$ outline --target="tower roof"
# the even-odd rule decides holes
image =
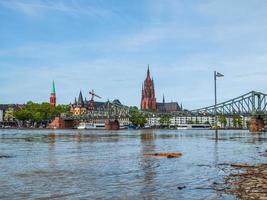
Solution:
[[[78,104],[80,105],[84,105],[83,96],[82,97],[82,92],[80,91],[78,99]]]
[[[149,64],[148,66],[147,73],[147,77],[150,77],[150,73]]]
[[[56,94],[55,87],[55,83],[53,79],[51,90],[51,94]]]

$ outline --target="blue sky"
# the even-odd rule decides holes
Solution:
[[[81,89],[86,97],[89,90],[94,89],[104,100],[117,98],[127,105],[140,105],[141,86],[145,76],[148,63],[155,81],[156,93],[158,101],[162,101],[162,95],[165,94],[166,101],[175,101],[182,102],[184,107],[190,109],[206,106],[213,104],[213,71],[217,70],[226,76],[218,80],[218,102],[238,96],[251,90],[257,90],[267,93],[267,0],[223,0],[219,1],[213,0],[194,1],[188,0],[100,0],[96,1],[92,0],[0,0],[0,103],[23,103],[31,100],[39,102],[48,101],[52,80],[56,82],[57,97],[58,103],[70,103]]]

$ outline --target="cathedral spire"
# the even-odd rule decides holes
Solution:
[[[163,104],[165,104],[165,97],[163,93]]]
[[[148,63],[147,76],[148,77],[150,77],[150,72],[149,65]]]

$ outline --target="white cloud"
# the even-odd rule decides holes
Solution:
[[[111,11],[106,9],[94,6],[88,5],[81,5],[74,1],[46,1],[40,0],[30,1],[26,1],[10,0],[8,1],[1,1],[0,4],[5,7],[22,13],[31,16],[39,16],[46,13],[47,12],[58,12],[70,15],[78,16],[81,15],[85,15],[93,17],[108,17],[112,15]]]
[[[44,99],[49,91],[51,79],[55,79],[57,84],[59,98],[64,102],[70,102],[81,88],[84,92],[91,88],[97,89],[98,93],[106,98],[119,98],[128,104],[139,105],[140,97],[140,90],[147,64],[151,64],[151,72],[155,79],[157,98],[161,100],[163,92],[167,99],[182,102],[186,108],[195,108],[213,105],[213,70],[218,70],[226,76],[218,82],[218,93],[219,101],[223,101],[253,90],[260,90],[267,93],[265,81],[267,76],[267,41],[265,37],[267,33],[267,17],[265,1],[203,1],[189,5],[184,1],[152,1],[147,9],[149,14],[146,26],[120,34],[110,35],[95,41],[80,39],[63,42],[59,44],[45,43],[36,43],[14,48],[1,50],[0,55],[3,59],[8,56],[27,58],[40,58],[40,62],[35,63],[36,69],[18,72],[9,72],[14,77],[19,77],[16,83],[7,86],[9,93],[9,99],[16,99],[16,97],[24,94],[25,98],[30,99],[32,94],[31,87],[35,91],[37,100]],[[15,5],[15,9],[29,15],[33,15],[49,11],[68,13],[72,15],[80,14],[89,15],[93,12],[90,7],[72,4],[50,2],[45,4],[41,1],[22,4],[16,0],[6,4],[6,6]],[[75,58],[76,52],[86,52],[89,56],[92,51],[100,54],[93,58]],[[174,52],[178,44],[180,52]],[[110,15],[104,11],[102,16]],[[12,91],[18,91],[18,93],[11,95]],[[0,96],[6,96],[2,90]],[[45,64],[41,61],[51,61]],[[33,85],[34,82],[42,85]],[[19,64],[14,68],[20,68]],[[29,80],[28,84],[24,83]]]

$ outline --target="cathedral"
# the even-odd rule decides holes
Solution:
[[[141,109],[144,110],[156,110],[157,106],[156,105],[156,99],[155,94],[154,83],[153,78],[150,77],[150,71],[148,66],[147,75],[147,76],[142,87],[142,92]]]
[[[163,95],[163,101],[161,102],[156,102],[156,98],[154,85],[154,81],[150,74],[150,70],[148,65],[146,80],[145,78],[145,80],[142,86],[142,91],[141,106],[141,110],[151,110],[156,111],[162,113],[168,113],[173,112],[182,111],[182,104],[180,107],[179,104],[176,102],[165,102],[165,98]]]

